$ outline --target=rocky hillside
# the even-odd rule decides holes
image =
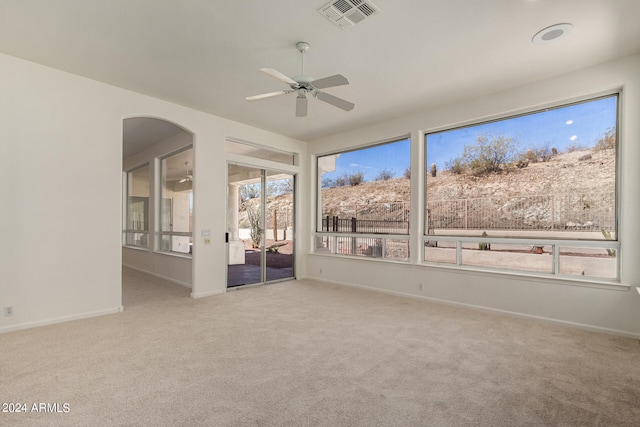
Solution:
[[[429,201],[489,197],[533,195],[568,194],[603,192],[611,194],[615,193],[615,150],[594,151],[589,149],[557,154],[545,162],[530,163],[527,167],[513,169],[508,172],[493,173],[482,176],[458,175],[448,171],[437,172],[436,177],[427,176],[427,197]],[[409,194],[409,180],[404,178],[396,178],[386,181],[366,182],[354,187],[342,187],[323,190],[322,197],[325,214],[347,217],[353,214],[355,205],[357,205],[359,219],[363,206],[369,205],[371,210],[377,209],[381,212],[385,210],[385,205],[394,202],[404,202],[408,210]]]
[[[534,162],[523,168],[513,168],[510,172],[494,173],[482,176],[457,175],[447,171],[439,171],[435,177],[427,176],[427,197],[429,201],[491,197],[575,194],[600,192],[610,194],[615,193],[615,150],[594,151],[589,149],[557,154],[545,162]],[[410,194],[409,180],[405,178],[397,178],[384,181],[365,182],[356,186],[324,189],[322,195],[324,215],[333,215],[345,218],[356,216],[360,219],[384,219],[403,220],[408,218]],[[267,224],[271,224],[274,208],[278,213],[278,224],[291,223],[291,194],[269,199],[267,210],[268,214]],[[248,226],[245,213],[241,211],[240,215],[242,226]],[[542,220],[539,212],[526,213],[537,220]]]

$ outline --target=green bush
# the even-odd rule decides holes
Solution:
[[[451,160],[445,164],[446,169],[450,171],[455,174],[461,174],[465,171],[466,167],[465,166],[462,162],[462,158],[458,158]]]
[[[467,171],[476,176],[503,171],[518,159],[518,153],[519,141],[513,138],[502,135],[493,136],[481,135],[473,145],[468,145],[464,147],[462,155],[448,163],[448,167],[451,172],[458,174]]]
[[[614,149],[616,145],[616,129],[614,128],[608,130],[596,143],[594,147],[594,151],[600,151],[610,149]]]

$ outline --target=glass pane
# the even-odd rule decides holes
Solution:
[[[192,233],[193,223],[193,149],[188,149],[161,160],[161,196],[159,209],[160,215],[160,231],[167,232]],[[192,252],[192,236],[171,236],[163,235],[160,239],[159,250],[168,251],[188,254]]]
[[[147,232],[149,224],[149,198],[150,190],[149,178],[150,169],[148,165],[127,173],[127,202],[126,231],[138,230]],[[125,239],[127,245],[147,247],[148,243],[148,239],[140,237],[145,233],[136,233],[137,236],[127,233]]]
[[[435,263],[453,264],[457,264],[456,249],[456,243],[447,241],[426,241],[425,244],[424,261]]]
[[[386,259],[400,261],[409,261],[409,240],[388,239],[384,242],[385,244],[384,258]]]
[[[294,222],[294,175],[271,172],[267,172],[266,185],[266,213],[265,234],[266,280],[270,281],[294,277],[293,248]]]
[[[375,258],[381,258],[383,253],[382,248],[382,239],[380,238],[341,237],[337,237],[336,241],[338,254],[347,255],[351,255]]]
[[[559,262],[559,270],[561,274],[602,278],[615,279],[617,270],[617,249],[567,247],[560,247]]]
[[[317,161],[318,171],[318,180],[320,184],[319,201],[320,210],[317,226],[318,231],[378,234],[408,234],[409,226],[410,200],[410,140],[406,139],[355,150],[318,157]]]
[[[258,283],[262,282],[262,248],[264,244],[264,225],[262,211],[262,177],[263,173],[261,169],[229,164],[228,169],[228,197],[227,204],[228,220],[227,224],[228,240],[228,261],[227,286],[231,287]]]
[[[462,255],[462,265],[521,271],[553,273],[553,259],[551,246],[537,246],[518,244],[511,244],[499,243],[501,244],[479,242],[481,243],[467,243],[463,244]]]
[[[129,232],[125,232],[125,244],[129,246],[148,247],[148,233]]]
[[[561,107],[426,135],[426,191],[425,234],[460,235],[468,231],[487,231],[495,237],[524,237],[592,240],[616,240],[616,171],[617,149],[617,110],[618,96],[614,95]]]

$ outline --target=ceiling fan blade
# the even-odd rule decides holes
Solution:
[[[356,105],[345,100],[323,92],[317,92],[316,97],[322,101],[330,104],[346,111],[351,111]]]
[[[274,69],[270,68],[262,68],[259,70],[270,76],[274,78],[290,85],[293,85],[298,86],[298,83],[294,80],[287,76]]]
[[[281,90],[283,91],[279,91],[262,94],[253,96],[246,97],[246,101],[247,99],[249,101],[262,99],[275,96],[287,94],[292,92],[291,90],[287,91],[288,90]]]
[[[179,179],[178,183],[183,183],[187,181],[187,178],[184,178],[180,180]]]
[[[316,88],[321,89],[332,87],[340,86],[349,84],[349,81],[343,76],[339,74],[315,80],[310,83]]]
[[[304,96],[298,96],[296,100],[296,116],[299,117],[303,117],[307,116],[308,104],[308,99]]]

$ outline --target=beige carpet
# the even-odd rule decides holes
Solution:
[[[67,425],[90,426],[117,425],[230,425],[415,426],[640,425],[640,343],[636,340],[582,331],[543,323],[304,280],[241,290],[199,300],[189,299],[189,290],[127,270],[125,274],[124,313],[0,335],[0,402],[25,402],[30,412],[33,403],[68,404],[68,413],[0,413],[0,425]]]

